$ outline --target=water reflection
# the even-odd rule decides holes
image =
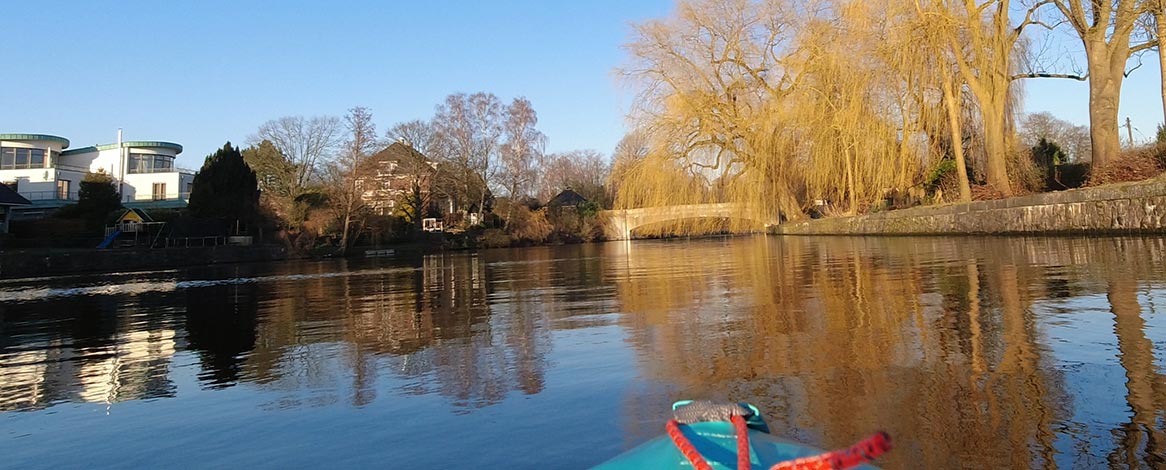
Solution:
[[[193,391],[179,386],[188,376],[199,392],[226,393],[265,413],[340,407],[367,411],[393,403],[439,403],[462,418],[512,398],[542,396],[559,409],[573,407],[586,373],[609,357],[571,332],[604,332],[612,322],[622,331],[603,346],[627,350],[634,359],[623,373],[631,385],[612,379],[589,386],[623,410],[591,419],[616,426],[617,431],[586,437],[584,444],[629,446],[658,434],[670,401],[685,397],[728,398],[758,403],[780,435],[827,447],[841,446],[877,428],[900,438],[889,467],[956,468],[1161,467],[1166,464],[1166,386],[1163,315],[1166,243],[1163,239],[985,238],[778,238],[756,237],[492,251],[382,260],[234,266],[134,275],[6,282],[0,288],[0,411],[35,411],[66,402],[107,404],[155,398],[182,398]],[[518,406],[505,412],[505,418],[522,418],[528,413]]]
[[[169,378],[169,360],[180,346],[174,327],[163,322],[146,321],[134,325],[113,313],[118,307],[113,299],[78,299],[61,302],[53,311],[30,313],[17,308],[4,308],[0,315],[4,319],[0,345],[0,411],[44,408],[54,403],[72,401],[107,404],[125,401],[175,396],[175,388]],[[36,322],[23,322],[27,315],[45,315]]]
[[[660,386],[630,400],[631,433],[655,434],[659,417],[654,411],[679,395],[753,400],[770,412],[779,433],[827,446],[842,446],[880,427],[905,438],[906,448],[891,457],[893,466],[928,468],[1054,468],[1074,465],[1159,468],[1163,463],[1163,375],[1141,315],[1150,297],[1162,298],[1163,240],[999,239],[937,239],[758,238],[724,243],[715,252],[679,250],[667,244],[629,246],[627,276],[616,283],[640,369]],[[1059,348],[1104,348],[1105,344],[1077,344],[1077,316],[1094,314],[1111,309],[1119,364],[1125,372],[1129,416],[1100,416],[1112,428],[1081,432],[1099,426],[1089,404],[1092,397],[1118,391],[1121,383],[1091,384],[1090,371],[1075,374],[1075,353],[1058,358]],[[1056,338],[1043,329],[1049,324],[1061,325]],[[1063,316],[1046,315],[1053,308],[1064,309]],[[1095,297],[1105,293],[1108,305]]]

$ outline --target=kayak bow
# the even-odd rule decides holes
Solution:
[[[666,436],[660,436],[626,452],[596,467],[601,470],[694,468],[700,470],[762,469],[779,470],[876,469],[866,463],[889,450],[891,445],[889,436],[880,432],[848,448],[829,452],[773,436],[757,408],[747,403],[719,403],[687,400],[673,403],[674,418],[666,424]]]

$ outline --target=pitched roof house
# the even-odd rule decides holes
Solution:
[[[433,175],[436,171],[437,163],[430,160],[404,140],[390,145],[370,158],[369,173],[358,180],[358,187],[362,189],[362,199],[374,213],[381,215],[392,215],[400,203],[400,198],[411,190],[416,182],[425,191],[429,190]]]
[[[547,206],[556,207],[573,207],[588,201],[585,197],[570,189],[565,189],[548,201]]]

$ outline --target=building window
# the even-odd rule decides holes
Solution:
[[[166,199],[166,183],[153,183],[153,200],[157,201]]]
[[[45,149],[26,148],[0,147],[0,170],[11,169],[22,169],[45,168]]]
[[[151,154],[131,153],[128,158],[127,167],[127,172],[131,174],[172,172],[174,157],[163,155]]]
[[[69,200],[70,188],[70,180],[57,179],[57,200]]]

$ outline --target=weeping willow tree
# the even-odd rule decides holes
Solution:
[[[637,119],[650,136],[649,157],[637,162],[617,195],[617,206],[625,208],[707,203],[736,203],[743,220],[799,219],[814,201],[826,201],[840,212],[855,213],[878,203],[889,193],[918,185],[920,173],[931,166],[927,131],[942,127],[935,123],[933,81],[921,63],[932,51],[916,47],[904,54],[911,40],[887,41],[911,30],[911,13],[905,2],[819,2],[734,0],[727,2],[706,0],[680,3],[677,15],[636,26],[636,38],[628,47],[634,62],[622,72],[642,86]]]
[[[919,144],[922,132],[932,115],[919,112],[918,101],[922,99],[924,82],[914,75],[919,70],[897,66],[901,58],[910,55],[910,51],[886,47],[887,41],[896,36],[900,14],[887,2],[837,2],[821,18],[808,22],[803,28],[799,42],[799,84],[782,103],[775,103],[773,114],[783,123],[793,123],[799,130],[780,136],[789,141],[779,147],[797,146],[808,199],[828,201],[846,213],[853,214],[879,202],[891,191],[904,191],[916,184],[920,170],[928,161]]]
[[[632,62],[620,72],[640,88],[634,120],[647,139],[647,156],[625,171],[615,202],[621,208],[733,202],[743,220],[799,219],[812,206],[849,215],[879,207],[894,194],[914,200],[971,200],[971,182],[979,175],[1004,195],[1012,191],[1009,161],[1014,140],[1013,119],[1019,98],[1015,69],[1023,50],[1023,28],[1038,21],[1032,14],[1048,1],[1033,5],[1021,22],[1013,24],[1010,0],[974,3],[951,0],[728,0],[683,0],[673,16],[636,25],[634,39],[627,47]],[[938,176],[955,173],[953,197],[924,194]]]
[[[796,179],[784,161],[787,153],[774,153],[766,144],[766,129],[758,125],[767,119],[769,104],[786,96],[794,78],[780,52],[789,48],[799,12],[788,3],[745,0],[681,2],[676,15],[636,26],[636,39],[627,47],[634,61],[622,73],[643,86],[638,102],[641,127],[648,137],[648,157],[638,162],[617,194],[617,207],[643,207],[722,202],[738,202],[741,214],[733,220],[766,220],[780,213],[794,218],[802,213],[796,192],[789,182]],[[718,220],[712,226],[722,227]]]

